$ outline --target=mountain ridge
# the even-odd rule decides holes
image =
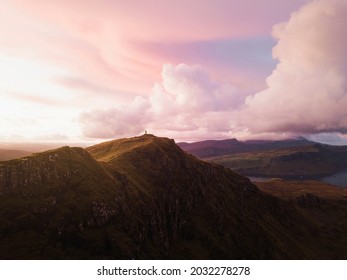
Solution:
[[[245,176],[258,177],[278,177],[286,179],[317,179],[347,170],[347,146],[336,146],[314,142],[301,137],[294,139],[289,139],[276,141],[258,140],[252,140],[241,142],[235,139],[217,140],[212,140],[190,143],[178,143],[185,151],[209,162],[220,164],[235,171]]]
[[[343,258],[344,250],[335,252],[324,232],[320,233],[321,226],[312,222],[291,203],[262,192],[246,178],[222,166],[202,161],[185,152],[171,139],[147,135],[115,140],[85,148],[63,147],[14,161],[0,162],[0,235],[0,259],[182,259],[296,259]]]

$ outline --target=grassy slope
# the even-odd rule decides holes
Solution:
[[[103,204],[108,204],[107,209],[115,205],[114,198],[117,194],[117,187],[121,185],[112,177],[108,176],[109,172],[97,162],[86,152],[80,148],[63,147],[58,149],[36,154],[22,159],[18,159],[0,163],[0,169],[1,179],[6,178],[6,184],[2,180],[0,191],[0,217],[2,226],[0,230],[1,239],[0,243],[1,251],[1,258],[37,258],[41,259],[50,258],[75,258],[82,255],[81,247],[87,239],[91,245],[95,232],[92,237],[88,237],[88,230],[80,232],[79,228],[85,227],[87,223],[94,224],[98,222],[95,218],[98,213],[103,208]],[[83,250],[88,253],[88,248]]]
[[[225,257],[226,258],[318,258],[321,253],[316,247],[317,239],[306,242],[313,232],[317,230],[316,225],[310,223],[289,204],[269,197],[259,192],[245,179],[226,169],[214,166],[212,172],[209,164],[202,162],[178,149],[170,139],[156,138],[149,135],[135,138],[118,140],[86,149],[98,160],[106,160],[129,177],[132,187],[140,191],[144,190],[148,200],[142,200],[145,209],[149,211],[147,215],[159,218],[158,214],[167,221],[172,215],[185,221],[184,225],[175,225],[181,228],[168,254],[172,256],[203,258]],[[147,208],[149,203],[157,209],[157,214]],[[165,236],[165,225],[158,225]],[[206,244],[211,244],[211,251],[206,248]],[[163,247],[168,245],[165,241]],[[170,215],[164,212],[169,211]]]
[[[347,242],[346,238],[347,226],[347,188],[338,187],[315,181],[295,181],[274,180],[266,182],[259,182],[255,184],[263,191],[269,194],[294,204],[297,210],[311,222],[317,225],[322,236],[322,242],[318,245],[337,258],[346,259],[347,255]]]
[[[267,182],[257,182],[255,183],[260,189],[277,197],[284,199],[293,199],[302,195],[307,194],[312,194],[316,196],[320,197],[324,199],[339,200],[347,200],[347,188],[330,185],[319,181],[309,180],[297,181],[275,180],[270,180]]]
[[[169,139],[146,135],[139,137],[117,140],[87,148],[88,154],[84,149],[65,147],[18,160],[0,162],[0,217],[1,221],[0,236],[0,258],[77,258],[81,259],[124,258],[160,258],[247,259],[328,258],[341,257],[329,249],[328,234],[320,231],[324,224],[318,224],[289,201],[285,201],[260,191],[247,179],[223,167],[201,161],[182,151]],[[343,242],[339,238],[336,247]]]

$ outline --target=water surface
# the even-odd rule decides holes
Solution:
[[[325,177],[321,178],[320,181],[330,184],[345,187],[347,187],[347,171],[343,171],[345,172],[341,172]]]

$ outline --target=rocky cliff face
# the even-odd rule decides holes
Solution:
[[[259,191],[249,180],[223,167],[198,160],[184,152],[170,139],[144,135],[144,136],[107,142],[86,149],[65,147],[17,160],[0,163],[0,241],[0,258],[21,259],[78,258],[97,259],[132,258],[221,259],[323,258],[332,257],[316,247],[322,240],[317,226],[295,209],[293,205]]]
[[[64,147],[57,150],[23,158],[5,162],[0,162],[0,190],[5,191],[11,189],[23,188],[24,191],[26,187],[40,188],[49,185],[68,184],[71,177],[79,175],[79,168],[72,166],[76,164],[83,164],[83,161],[92,161],[92,159],[88,153],[81,148],[74,148]]]

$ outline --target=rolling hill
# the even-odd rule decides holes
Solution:
[[[27,156],[31,154],[32,152],[22,150],[6,149],[0,149],[0,161],[4,161],[18,158]]]
[[[316,144],[312,145],[275,149],[267,151],[259,151],[243,153],[236,153],[229,155],[209,158],[208,160],[222,165],[246,176],[265,177],[298,178],[317,178],[333,174],[338,172],[347,170],[347,146],[333,146],[321,144]]]
[[[190,143],[182,142],[176,144],[187,152],[192,154],[200,158],[205,158],[216,157],[238,153],[265,151],[294,147],[306,146],[311,145],[316,143],[301,137],[298,138],[274,141],[266,140],[250,140],[241,142],[236,139],[214,140],[209,140]]]
[[[347,257],[345,239],[334,236],[337,225],[315,220],[297,208],[296,204],[260,190],[247,179],[222,166],[202,161],[187,153],[177,146],[173,140],[149,135],[105,142],[85,149],[74,147],[63,147],[19,159],[0,162],[0,259],[7,259],[295,259],[337,259]]]

